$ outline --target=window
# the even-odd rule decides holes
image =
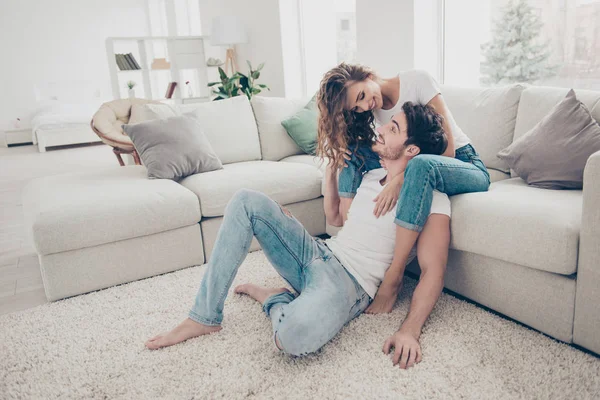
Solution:
[[[303,60],[302,70],[305,76],[305,88],[303,88],[304,95],[311,95],[317,91],[322,77],[327,71],[343,61],[351,63],[356,61],[356,0],[299,0],[300,25]]]
[[[201,35],[201,26],[199,0],[148,0],[148,19],[150,28],[151,36],[197,36]]]
[[[444,4],[444,83],[468,86],[492,86],[520,82],[542,85],[600,90],[600,12],[600,0],[442,0]],[[464,23],[467,14],[470,24]]]

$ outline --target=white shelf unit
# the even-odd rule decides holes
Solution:
[[[209,45],[207,36],[168,36],[164,37],[111,37],[106,39],[106,50],[112,89],[114,99],[128,98],[127,81],[132,80],[136,82],[135,91],[135,97],[156,100],[165,100],[165,96],[169,82],[178,82],[171,100],[176,103],[183,103],[186,98],[196,101],[208,100],[212,97],[210,90],[207,86],[210,75],[211,80],[218,80],[218,74],[215,68],[206,66],[207,53],[214,54],[218,51]],[[114,55],[132,53],[142,69],[136,70],[119,70]],[[170,64],[170,69],[151,69],[152,63],[155,58],[165,58]],[[191,99],[185,84],[186,80],[191,82],[192,93]]]

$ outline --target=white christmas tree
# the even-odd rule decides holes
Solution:
[[[557,66],[552,64],[550,60],[551,52],[548,41],[542,42],[540,36],[543,25],[540,18],[526,0],[511,0],[502,10],[502,15],[500,19],[495,21],[491,41],[481,46],[485,61],[481,63],[482,76],[480,80],[483,85],[505,84],[519,82],[528,82],[532,83],[539,80],[555,76],[558,70]]]

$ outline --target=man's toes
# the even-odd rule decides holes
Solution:
[[[245,284],[241,285],[239,285],[235,287],[234,292],[238,294],[245,293]]]

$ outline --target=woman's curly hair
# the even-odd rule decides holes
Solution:
[[[322,79],[317,97],[319,111],[317,145],[316,154],[322,158],[329,158],[331,162],[340,167],[344,164],[343,149],[355,149],[358,145],[371,144],[375,136],[374,129],[374,116],[372,111],[358,113],[344,109],[346,101],[347,89],[351,82],[361,82],[367,79],[376,77],[375,73],[366,66],[342,63],[327,72]]]

